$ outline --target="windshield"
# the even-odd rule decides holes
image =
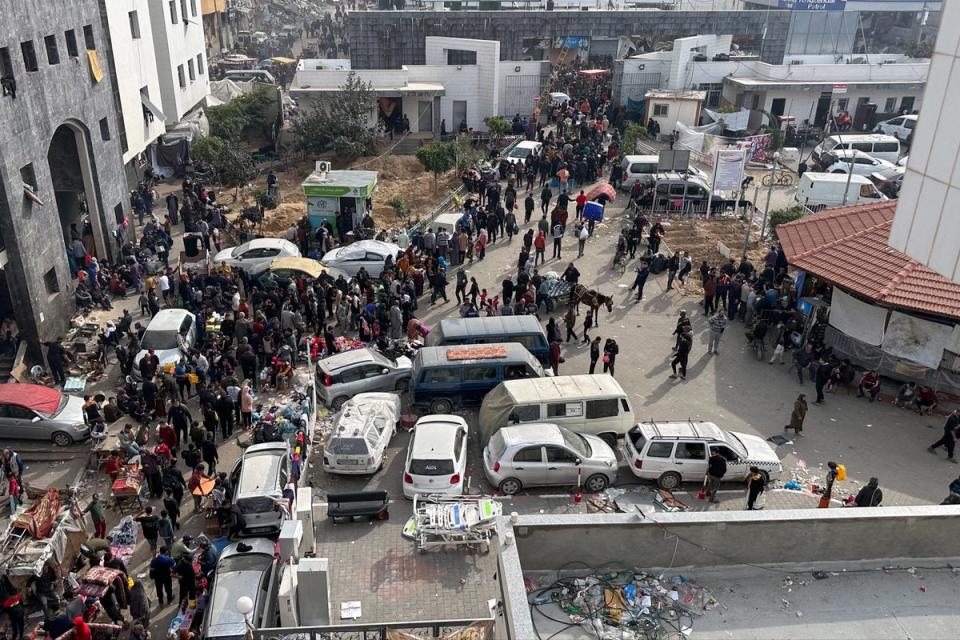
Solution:
[[[560,432],[566,446],[575,452],[583,458],[589,458],[592,452],[591,448],[584,437],[567,429],[561,427]]]
[[[217,569],[217,574],[224,574],[232,572],[251,571],[265,571],[269,566],[273,559],[265,554],[245,553],[230,556],[221,560],[218,564]]]
[[[247,244],[246,243],[237,246],[233,248],[230,255],[233,257],[237,257],[243,253],[247,248]]]
[[[179,333],[175,330],[151,330],[148,328],[144,335],[140,347],[144,350],[168,350],[177,348],[178,344],[177,337]]]
[[[497,431],[491,438],[488,443],[487,447],[491,454],[493,460],[499,460],[505,451],[505,443],[501,432]]]
[[[392,366],[396,363],[377,351],[370,351],[371,355],[374,361],[384,366]]]
[[[828,151],[834,148],[839,143],[833,139],[828,139],[823,142],[823,147],[822,147],[824,151]]]
[[[411,459],[409,473],[413,475],[430,476],[435,476],[448,475],[454,473],[454,465],[452,460],[448,459],[444,460],[418,459]]]
[[[60,400],[59,405],[55,412],[49,414],[44,412],[36,411],[36,413],[46,418],[50,418],[60,414],[66,406],[69,400],[69,396],[62,394]]]
[[[339,455],[366,455],[368,451],[365,440],[361,438],[339,438],[335,437],[330,440],[327,445],[328,452]]]
[[[518,158],[526,158],[530,153],[532,149],[526,148],[517,147],[509,152],[509,157]]]
[[[746,459],[748,454],[746,446],[735,433],[726,432],[728,444],[735,450],[740,457]]]

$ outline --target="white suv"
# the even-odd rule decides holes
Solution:
[[[433,495],[460,496],[463,491],[466,460],[468,426],[464,419],[456,415],[438,414],[422,417],[417,421],[411,441],[408,447],[403,477],[403,490],[404,496],[411,499],[416,495],[424,496]]]
[[[773,448],[762,438],[748,434],[722,430],[712,422],[642,422],[629,431],[625,440],[625,454],[631,471],[641,479],[656,480],[661,488],[674,490],[683,482],[702,482],[707,470],[708,458],[716,448],[728,463],[724,481],[738,481],[747,479],[751,465],[758,467],[767,480],[778,477],[782,470],[782,464]]]
[[[894,136],[903,142],[910,143],[918,119],[918,115],[904,115],[876,124],[875,132]]]

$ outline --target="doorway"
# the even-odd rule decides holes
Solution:
[[[832,92],[822,92],[817,104],[814,119],[814,126],[822,127],[826,124],[832,99]]]
[[[387,133],[400,132],[402,128],[401,124],[402,120],[402,100],[398,97],[378,97],[378,112],[379,118],[383,123],[384,129]]]
[[[785,109],[785,98],[774,98],[771,103],[771,107],[770,112],[775,117],[780,117],[784,115]],[[779,123],[769,123],[773,126],[775,126]]]
[[[452,114],[453,118],[451,124],[458,130],[462,127],[467,128],[467,101],[454,100],[452,103]]]
[[[108,257],[96,201],[92,161],[87,133],[80,125],[66,123],[57,128],[51,139],[47,157],[61,228],[62,246],[67,247],[75,239],[80,239],[88,255],[103,259]]]
[[[418,132],[432,132],[433,128],[433,104],[431,100],[422,100],[418,102]]]

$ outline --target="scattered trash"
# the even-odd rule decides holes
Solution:
[[[793,441],[781,435],[777,434],[777,435],[770,436],[767,440],[777,445],[777,446],[790,445],[794,444]]]
[[[815,579],[820,580],[826,579],[830,576],[827,572],[823,571],[815,571],[811,573],[813,574],[812,575]]]

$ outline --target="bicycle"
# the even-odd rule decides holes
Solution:
[[[771,186],[771,179],[774,185],[779,186],[791,186],[794,184],[795,174],[787,169],[778,169],[772,174],[765,174],[762,179],[761,182],[763,186]]]

